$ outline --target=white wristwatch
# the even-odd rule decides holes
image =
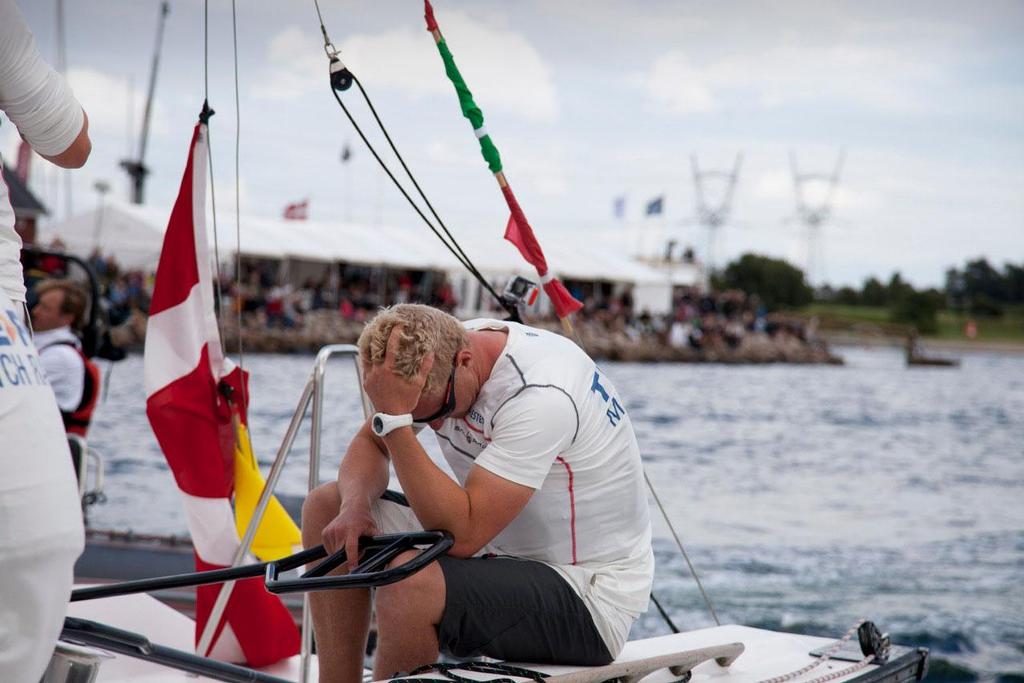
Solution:
[[[399,415],[391,415],[386,413],[378,412],[373,417],[371,421],[371,429],[377,436],[381,437],[385,436],[394,430],[406,426],[411,426],[413,423],[413,418],[410,413]]]

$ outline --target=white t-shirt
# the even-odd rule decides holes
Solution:
[[[436,433],[443,452],[458,480],[464,485],[471,468],[477,465],[503,478],[536,490],[520,514],[490,542],[485,551],[540,560],[556,568],[581,595],[613,657],[621,650],[634,619],[647,608],[654,570],[650,522],[639,449],[629,417],[611,381],[581,349],[563,336],[513,323],[490,320],[466,321],[467,330],[507,329],[506,345],[467,416],[447,419]]]
[[[10,119],[36,152],[48,156],[55,156],[67,150],[81,132],[84,122],[84,113],[64,79],[42,60],[36,48],[33,36],[14,0],[0,0],[0,108]],[[25,290],[20,263],[21,240],[14,229],[15,217],[10,204],[7,185],[0,179],[0,287],[13,301],[25,301]]]
[[[81,356],[75,349],[81,346],[80,342],[68,325],[55,329],[35,333],[34,341],[39,354],[42,369],[53,390],[59,409],[63,412],[74,412],[81,402],[85,383],[85,366]]]

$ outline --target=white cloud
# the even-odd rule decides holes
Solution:
[[[564,147],[558,143],[546,144],[534,144],[529,141],[520,141],[513,139],[503,145],[503,151],[509,151],[508,158],[515,158],[509,170],[512,176],[508,178],[515,188],[528,188],[542,197],[562,197],[567,195],[570,189],[569,174],[570,159]],[[477,153],[467,155],[464,150],[458,150],[441,140],[433,140],[426,146],[426,156],[432,163],[453,167],[465,168],[475,172],[487,171],[483,161]]]
[[[68,73],[68,81],[76,96],[89,116],[90,131],[94,134],[102,133],[125,138],[127,131],[131,130],[136,139],[139,134],[145,105],[144,94],[136,91],[131,93],[132,102],[129,108],[129,85],[127,79],[111,75],[95,69],[87,68],[71,68]],[[164,108],[159,97],[155,97],[151,114],[150,135],[166,132],[168,128]],[[129,111],[134,119],[129,123]]]
[[[881,199],[876,193],[866,191],[862,188],[855,189],[843,184],[841,177],[839,185],[830,192],[828,181],[823,180],[803,183],[801,189],[806,206],[813,208],[820,206],[830,197],[834,215],[845,211],[854,209],[863,210],[880,208],[883,203]],[[791,170],[782,167],[760,173],[752,179],[750,195],[754,200],[785,202],[795,206],[795,187]]]
[[[444,31],[460,70],[485,114],[491,108],[504,110],[534,121],[551,121],[558,117],[559,104],[550,70],[538,52],[526,38],[514,31],[489,27],[458,11],[445,12]],[[429,34],[422,30],[399,28],[375,34],[357,34],[338,42],[342,59],[372,92],[385,88],[396,90],[412,98],[439,95],[455,98],[453,88],[445,76],[440,58]],[[262,98],[284,100],[323,87],[327,67],[319,36],[292,26],[274,35],[269,46],[269,60],[272,65],[257,92]]]
[[[439,165],[479,168],[482,164],[482,160],[475,155],[467,155],[464,149],[455,150],[453,146],[442,140],[434,139],[427,144],[426,149],[427,159]]]
[[[253,89],[253,93],[259,98],[282,101],[286,101],[305,94],[318,88],[325,88],[327,77],[327,60],[318,37],[295,26],[289,26],[273,36],[268,47],[268,60],[271,66]]]
[[[893,113],[926,112],[941,95],[946,80],[941,65],[922,59],[915,53],[892,47],[879,47],[842,43],[830,46],[782,45],[758,51],[731,55],[697,64],[682,50],[671,50],[660,55],[640,79],[650,101],[674,114],[711,113],[724,109],[728,103],[753,104],[763,109],[807,103],[856,105],[871,110]]]
[[[701,113],[708,113],[717,109],[719,105],[705,77],[699,70],[694,68],[685,54],[675,50],[664,54],[657,58],[642,83],[650,98],[655,102],[665,105],[669,112],[678,114]]]

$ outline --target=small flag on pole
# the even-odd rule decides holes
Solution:
[[[613,214],[615,218],[620,219],[624,218],[625,212],[625,206],[626,200],[625,196],[621,196],[614,199],[613,204]]]
[[[286,205],[283,214],[284,219],[289,220],[308,220],[308,210],[309,200],[305,198],[304,200]]]
[[[645,213],[647,216],[660,215],[663,213],[664,200],[664,196],[659,196],[649,201],[646,206]]]
[[[535,268],[544,290],[567,331],[571,332],[570,315],[583,307],[582,303],[575,299],[550,269],[536,236],[505,177],[500,155],[484,124],[483,113],[473,99],[472,94],[456,66],[453,56],[441,33],[429,0],[424,0],[425,19],[427,28],[432,34],[445,67],[445,72],[455,89],[463,115],[471,124],[483,157],[496,179],[510,210],[510,216],[506,226],[505,239],[515,245],[523,257]]]

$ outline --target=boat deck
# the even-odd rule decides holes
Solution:
[[[692,683],[755,683],[791,672],[811,664],[816,658],[809,653],[834,643],[834,639],[777,632],[738,625],[726,625],[629,642],[615,663],[637,662],[649,658],[735,643],[743,644],[743,653],[728,667],[719,666],[715,661],[705,661],[692,668]],[[145,635],[155,643],[189,652],[194,649],[194,621],[148,595],[137,594],[71,603],[68,616],[92,620]],[[888,663],[882,666],[871,664],[860,670],[832,679],[839,682],[856,680],[860,683],[901,683],[922,678],[926,672],[927,651],[894,646]],[[213,680],[126,656],[112,655],[101,666],[97,682],[136,681],[142,683],[168,683],[182,681]],[[522,665],[552,676],[579,673],[575,680],[595,682],[606,680],[599,671],[582,667]],[[298,680],[300,661],[296,656],[259,671],[291,681]],[[854,663],[834,658],[795,680],[808,681],[840,672]],[[667,683],[681,679],[663,668],[644,679],[650,683]],[[484,681],[498,676],[459,672],[464,677]],[[314,656],[311,666],[311,680],[315,680],[316,664]]]

